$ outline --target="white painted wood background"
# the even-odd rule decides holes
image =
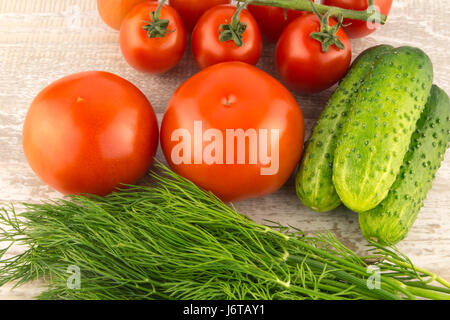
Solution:
[[[189,50],[177,68],[162,76],[151,76],[139,73],[128,66],[121,56],[118,41],[118,34],[102,23],[96,9],[96,0],[0,0],[0,207],[25,201],[32,202],[61,196],[38,180],[27,164],[21,147],[21,129],[29,105],[37,93],[52,81],[72,73],[90,70],[102,70],[115,73],[131,81],[145,93],[161,119],[171,94],[186,79],[198,71]],[[352,41],[354,56],[366,48],[379,44],[385,43],[397,46],[406,45],[418,46],[429,54],[435,66],[435,82],[450,94],[450,28],[447,20],[450,15],[450,0],[431,1],[427,0],[395,0],[388,24],[381,30],[365,39]],[[427,268],[450,280],[450,223],[449,219],[450,203],[450,152],[447,152],[446,159],[438,173],[432,189],[415,225],[407,238],[397,246],[418,265]],[[283,189],[271,196],[237,203],[238,210],[259,221],[266,219],[275,220],[298,227],[309,233],[330,230],[343,242],[360,253],[364,252],[365,242],[360,234],[357,215],[342,207],[330,213],[317,214],[302,206],[295,194],[292,180]],[[296,96],[305,116],[309,130],[331,94],[330,90],[320,94],[311,96]],[[11,286],[0,287],[0,299],[31,299],[46,286],[42,281],[11,290]],[[273,45],[266,45],[259,66],[274,76]],[[21,249],[16,247],[10,254],[17,254]],[[163,158],[159,151],[158,158]]]

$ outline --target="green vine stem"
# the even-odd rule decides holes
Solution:
[[[383,25],[387,22],[387,16],[375,11],[371,10],[370,8],[373,8],[373,4],[371,7],[370,4],[374,2],[369,0],[369,10],[364,11],[360,11],[338,8],[338,7],[315,4],[315,8],[319,13],[324,14],[328,13],[332,17],[338,17],[340,13],[343,17],[343,18],[366,21],[372,21],[373,23],[375,13],[378,19],[379,17],[379,23]],[[251,2],[252,5],[271,6],[279,7],[289,9],[312,12],[311,2],[308,0],[256,0]],[[235,0],[238,2],[246,2],[249,0]]]
[[[340,13],[338,17],[338,22],[335,26],[331,27],[329,23],[329,19],[330,17],[328,11],[325,15],[321,15],[316,9],[312,1],[311,5],[315,13],[318,17],[320,21],[320,32],[314,32],[310,34],[311,38],[321,42],[323,52],[326,53],[328,52],[331,45],[335,45],[338,49],[342,50],[346,47],[338,37],[337,33],[343,22],[343,17]]]
[[[167,0],[162,0],[164,1],[161,1],[156,11],[152,11],[150,14],[151,21],[145,21],[147,24],[142,27],[146,32],[147,30],[147,35],[150,39],[155,38],[161,38],[165,37],[168,32],[174,32],[167,30],[167,29],[170,22],[168,19],[161,19],[160,14],[163,6]]]
[[[244,44],[242,36],[248,26],[240,21],[240,15],[243,9],[245,8],[248,1],[244,3],[237,5],[236,11],[231,20],[232,21],[225,24],[221,24],[219,28],[219,35],[220,33],[219,39],[221,42],[232,41],[236,44],[236,46],[240,47]]]

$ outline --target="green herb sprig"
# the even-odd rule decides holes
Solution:
[[[307,237],[301,231],[270,222],[271,226],[260,225],[240,214],[211,194],[200,189],[191,182],[177,175],[161,164],[157,164],[161,173],[151,173],[157,184],[153,186],[130,186],[125,190],[104,197],[90,196],[75,196],[42,204],[27,204],[24,214],[16,215],[14,208],[2,209],[0,217],[0,241],[9,244],[0,254],[0,286],[13,281],[18,285],[40,278],[46,278],[50,287],[37,298],[43,299],[351,299],[413,299],[420,297],[435,299],[449,299],[450,287],[445,280],[418,268],[394,249],[372,244],[375,255],[361,258],[329,234]],[[80,289],[69,289],[67,268],[72,265],[80,268]],[[366,268],[374,263],[381,272],[379,288],[369,288],[367,281],[373,275]],[[22,254],[9,258],[4,255],[12,244],[26,245],[28,249]],[[430,279],[441,282],[440,286],[429,285]]]

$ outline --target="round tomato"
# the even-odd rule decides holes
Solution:
[[[351,38],[360,38],[368,35],[374,32],[380,25],[369,22],[358,20],[344,19],[343,23],[346,34]],[[368,6],[368,0],[324,0],[323,4],[327,5],[340,7],[346,9],[356,10],[360,11],[367,10]],[[374,0],[374,4],[382,14],[387,16],[390,11],[392,6],[393,0]]]
[[[169,6],[165,5],[161,6],[156,2],[145,2],[132,9],[123,22],[120,32],[120,46],[124,57],[129,64],[138,71],[156,74],[164,73],[174,67],[181,59],[185,51],[187,38],[183,23],[176,10]],[[161,27],[157,24],[166,19],[169,21],[167,29],[161,31]],[[151,14],[158,15],[159,9],[161,9],[159,18],[157,17],[152,22]]]
[[[226,23],[231,23],[232,19],[236,12],[236,7],[229,5],[223,5],[214,7],[206,12],[200,19],[194,29],[192,36],[192,47],[194,58],[198,65],[201,69],[221,62],[236,61],[244,62],[255,65],[258,61],[260,57],[262,48],[262,43],[260,31],[256,21],[247,9],[243,9],[240,13],[241,26],[245,24],[246,26],[245,30],[242,34],[242,43],[238,44],[231,39],[226,41],[220,40],[220,30]]]
[[[276,62],[279,75],[286,84],[293,89],[301,93],[312,93],[321,91],[330,87],[341,79],[345,74],[351,62],[351,47],[349,39],[341,28],[339,28],[336,35],[346,48],[340,49],[335,45],[331,45],[328,51],[324,53],[321,42],[312,38],[311,33],[320,31],[320,19],[314,14],[309,14],[298,18],[291,23],[283,32],[278,42],[276,49]],[[330,25],[333,26],[338,22],[330,18]]]
[[[122,22],[125,17],[132,8],[138,4],[145,1],[150,1],[148,0],[97,0],[97,6],[100,16],[105,23],[114,29],[119,30]],[[155,0],[149,0],[152,1],[157,1]]]
[[[228,4],[232,1],[228,0],[169,0],[169,4],[176,9],[182,18],[185,24],[186,29],[188,32],[192,32],[199,18],[209,9],[217,5]]]
[[[161,144],[165,157],[173,170],[205,189],[212,192],[225,201],[234,201],[269,194],[279,189],[287,180],[295,169],[301,156],[304,139],[304,120],[299,106],[289,91],[271,76],[255,67],[241,62],[225,62],[205,69],[188,80],[176,91],[170,101],[161,125]]]
[[[307,14],[304,11],[288,10],[283,9],[283,8],[268,6],[248,5],[248,9],[252,14],[257,21],[259,25],[261,32],[265,39],[271,42],[276,42],[284,29],[291,22],[296,18],[305,14]]]
[[[141,91],[128,81],[113,74],[102,72],[84,72],[63,78],[46,87],[34,100],[27,114],[23,130],[23,146],[26,157],[32,169],[43,181],[55,189],[65,194],[79,194],[83,193],[105,195],[119,187],[121,183],[130,184],[135,182],[146,173],[150,166],[158,144],[158,125],[152,106]]]

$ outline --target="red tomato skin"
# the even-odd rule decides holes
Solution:
[[[182,18],[186,28],[187,32],[191,33],[195,26],[197,22],[204,13],[211,8],[217,5],[230,4],[231,0],[169,0],[169,5],[176,9]]]
[[[150,13],[157,10],[158,2],[145,2],[135,7],[126,17],[122,24],[120,32],[120,46],[124,57],[129,64],[135,69],[142,72],[153,74],[161,74],[166,72],[173,68],[180,60],[185,52],[186,46],[187,38],[183,23],[176,10],[169,6],[163,5],[161,12],[161,19],[168,19],[170,22],[168,28],[169,31],[164,37],[148,39],[147,32],[143,28],[147,23],[144,21],[151,21]]]
[[[291,22],[298,17],[307,14],[303,11],[293,10],[286,10],[286,19],[285,16],[285,11],[283,8],[268,6],[248,5],[248,9],[257,21],[262,34],[265,39],[270,42],[276,42],[279,38],[282,32],[287,26]]]
[[[286,182],[296,167],[302,153],[304,138],[304,119],[300,108],[291,93],[276,80],[256,67],[240,62],[225,62],[205,69],[184,83],[175,93],[169,103],[161,125],[161,146],[168,163],[174,171],[192,181],[202,188],[212,192],[224,201],[236,201],[266,195],[276,191]],[[194,164],[194,151],[191,152],[191,164],[175,164],[170,154],[178,142],[170,141],[173,131],[180,128],[186,129],[193,135],[193,121],[202,121],[204,131],[211,128],[220,130],[225,138],[227,129],[280,129],[279,152],[279,171],[274,175],[261,175],[261,168],[265,167],[259,160],[257,164],[225,164]],[[249,149],[247,140],[246,159],[249,159]],[[235,144],[234,155],[238,154],[237,144]],[[225,141],[223,155],[226,156]],[[203,148],[208,143],[203,142]]]
[[[346,73],[351,61],[351,45],[348,38],[342,29],[338,30],[337,35],[345,46],[345,50],[341,50],[335,46],[331,46],[328,52],[324,53],[320,42],[310,37],[310,33],[320,31],[320,22],[318,18],[315,14],[309,14],[298,18],[291,23],[283,32],[277,44],[276,51],[276,62],[278,71],[281,78],[289,87],[298,92],[303,93],[313,93],[322,91],[330,87],[341,79]],[[330,18],[330,24],[335,25],[336,21]]]
[[[219,37],[219,27],[227,21],[230,22],[236,10],[236,6],[226,5],[222,5],[214,7],[206,12],[200,19],[194,29],[191,42],[194,58],[200,69],[222,62],[239,61],[254,65],[256,65],[260,58],[262,47],[262,41],[260,31],[256,21],[248,10],[244,9],[241,13],[241,22],[246,23],[247,28],[243,35],[244,46],[239,47],[232,41],[220,42]]]
[[[100,16],[105,23],[112,28],[116,30],[120,30],[121,23],[125,17],[132,8],[138,4],[145,1],[157,1],[155,0],[97,0],[97,6]]]
[[[349,38],[359,38],[367,36],[376,31],[375,27],[378,25],[373,25],[373,29],[369,28],[366,21],[347,19],[343,19],[344,29]],[[345,9],[349,9],[362,11],[368,9],[368,0],[324,0],[323,4],[327,5],[340,7]],[[393,0],[374,0],[374,5],[377,6],[382,14],[387,16],[390,12],[392,6]]]
[[[158,146],[158,125],[155,114],[150,103],[142,92],[128,81],[110,73],[93,71],[75,74],[61,79],[51,84],[38,94],[34,100],[27,114],[23,130],[23,147],[25,155],[33,171],[47,184],[63,194],[79,194],[83,193],[105,195],[119,187],[120,183],[131,184],[147,173]]]

